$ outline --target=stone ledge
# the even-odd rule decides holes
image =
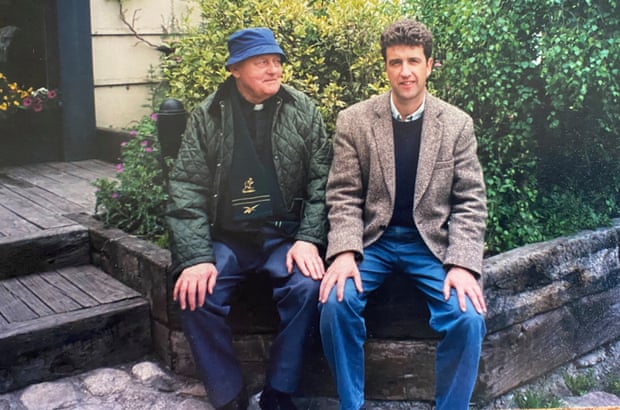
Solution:
[[[475,394],[476,401],[486,402],[548,372],[569,361],[620,337],[620,329],[615,325],[620,317],[619,257],[618,252],[620,221],[615,221],[613,226],[527,246],[488,258],[484,262],[485,292],[489,309],[487,320],[488,333],[484,342],[478,383]],[[368,306],[367,382],[369,398],[404,400],[431,400],[433,396],[435,336],[425,324],[427,314],[412,293],[413,288],[397,278],[386,284],[389,289],[378,292]],[[169,259],[169,252],[116,230],[105,229],[101,223],[83,214],[75,219],[90,229],[93,259],[99,262],[104,270],[143,293],[150,302],[153,314],[154,348],[168,367],[182,374],[192,374],[193,366],[170,296],[172,281],[166,270]],[[231,315],[232,326],[238,337],[236,343],[240,356],[251,353],[243,363],[248,380],[261,380],[266,360],[266,342],[277,321],[271,304],[254,300],[253,315],[248,316],[239,305]],[[321,393],[328,373],[319,356],[311,360],[306,377],[310,382],[304,385],[308,393]]]

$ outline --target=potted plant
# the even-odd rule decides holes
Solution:
[[[11,81],[0,71],[0,140],[4,148],[0,151],[0,166],[54,160],[59,159],[60,148],[60,114],[59,109],[61,102],[58,90],[54,89],[25,87]]]

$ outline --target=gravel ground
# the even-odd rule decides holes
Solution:
[[[201,384],[197,380],[174,375],[162,369],[157,362],[144,361],[108,368],[103,368],[50,382],[35,384],[24,389],[0,395],[0,410],[53,410],[57,409],[72,410],[124,410],[143,409],[212,410]],[[518,392],[533,391],[542,392],[547,395],[553,395],[561,399],[563,408],[592,408],[620,409],[620,397],[603,390],[613,377],[620,386],[620,340],[558,369],[552,373],[484,405],[471,405],[474,410],[494,410],[515,408],[514,397]],[[432,405],[428,403],[405,401],[371,401],[367,403],[367,410],[432,410]],[[313,397],[309,398],[297,398],[296,402],[300,410],[338,410],[338,402],[333,398]],[[574,376],[587,374],[587,380],[595,382],[585,394],[576,397],[565,384],[566,375]],[[251,398],[250,410],[258,410],[258,394]]]

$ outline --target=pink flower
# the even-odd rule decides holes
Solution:
[[[57,91],[55,90],[49,90],[47,95],[49,99],[53,99],[56,98],[57,94]]]
[[[127,146],[127,142],[123,141],[124,142],[121,142],[120,146],[123,147]]]
[[[117,199],[119,197],[119,193],[117,192],[113,192],[111,195],[112,199]]]
[[[147,147],[149,143],[148,144],[148,140],[143,140],[141,143],[142,146]]]
[[[146,147],[145,150],[145,152],[149,153],[152,152],[153,149],[150,147]]]
[[[434,68],[441,68],[442,66],[442,64],[440,60],[436,60],[434,64]]]
[[[133,130],[132,129],[129,133],[129,134],[131,137],[135,137],[137,135],[137,131]]]
[[[33,110],[36,112],[41,112],[43,110],[43,106],[42,103],[38,102],[35,102],[34,107],[33,105]]]
[[[156,121],[157,119],[157,113],[152,113],[150,117],[152,119],[150,120]]]
[[[116,169],[118,173],[122,173],[123,171],[123,165],[120,163],[116,165]]]
[[[27,97],[23,99],[22,104],[25,107],[30,107],[32,105],[33,101],[31,97]]]

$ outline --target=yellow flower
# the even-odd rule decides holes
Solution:
[[[11,91],[15,91],[19,88],[18,87],[17,83],[12,83],[8,84],[8,86]]]
[[[0,111],[7,111],[8,108],[7,103],[1,103],[0,106]]]

